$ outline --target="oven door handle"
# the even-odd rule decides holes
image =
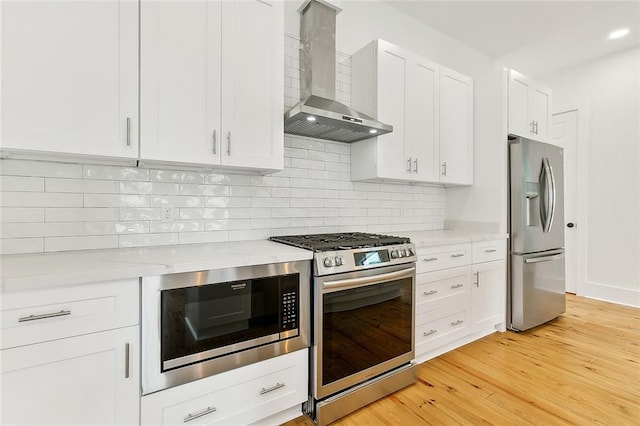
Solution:
[[[323,283],[323,289],[331,289],[351,287],[359,287],[382,282],[398,279],[411,277],[414,276],[416,269],[412,267],[401,270],[377,275],[366,276],[366,277],[348,279],[335,281],[328,281]]]

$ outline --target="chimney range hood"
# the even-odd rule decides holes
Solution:
[[[297,10],[301,13],[300,36],[301,41],[300,54],[301,101],[284,115],[284,133],[289,134],[350,143],[392,132],[393,126],[382,123],[335,100],[335,58],[336,54],[335,39],[336,15],[342,10],[321,0],[308,0]]]

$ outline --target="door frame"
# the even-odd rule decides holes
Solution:
[[[588,222],[587,201],[588,197],[587,186],[587,158],[589,141],[588,134],[588,125],[587,127],[589,112],[588,103],[584,101],[568,105],[558,105],[551,114],[552,116],[569,112],[576,111],[578,115],[577,120],[577,140],[575,149],[576,155],[576,220],[576,247],[577,251],[576,256],[576,295],[582,295],[586,278],[586,249],[587,237],[586,230]]]

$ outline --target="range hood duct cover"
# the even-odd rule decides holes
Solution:
[[[284,133],[348,143],[375,137],[393,131],[392,126],[382,123],[335,100],[335,74],[336,70],[335,57],[335,37],[336,15],[341,10],[321,0],[308,0],[298,9],[301,14],[300,37],[300,61],[301,101],[285,114],[284,125]]]

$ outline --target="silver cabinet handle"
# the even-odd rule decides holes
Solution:
[[[131,119],[132,118],[128,117],[126,119],[126,142],[127,146],[130,146],[131,144]]]
[[[61,310],[61,311],[53,313],[44,314],[38,315],[30,315],[26,317],[19,318],[17,322],[24,322],[44,319],[62,316],[70,315],[72,311],[65,310]]]
[[[125,347],[125,379],[129,378],[130,376],[130,344],[126,342]]]
[[[450,288],[452,289],[456,289],[464,286],[463,284],[457,283],[459,284],[451,285]]]
[[[534,123],[534,132],[537,136],[538,132],[538,123],[536,120]]]
[[[213,132],[212,138],[213,146],[212,148],[213,154],[216,154],[217,138],[217,133],[215,129]]]
[[[531,123],[529,123],[530,127],[530,133],[534,133],[535,123],[534,125],[535,121],[531,121]]]
[[[414,173],[418,173],[418,160],[417,157],[414,161]]]
[[[429,258],[424,258],[423,261],[427,262],[436,261],[439,259],[436,257],[431,257]]]
[[[458,254],[453,254],[449,257],[455,258],[464,257],[465,255],[461,253],[456,253]]]
[[[261,389],[260,394],[261,395],[263,395],[281,388],[285,386],[285,385],[286,384],[277,382],[275,386],[266,389],[264,388]]]
[[[448,163],[444,162],[442,164],[442,174],[443,176],[447,176],[447,164]]]
[[[479,272],[474,272],[474,285],[477,287],[479,287]]]
[[[453,321],[450,323],[453,327],[454,326],[464,323],[464,321],[462,320],[455,320],[457,321]]]
[[[431,290],[427,292],[422,293],[426,296],[432,295],[438,293],[438,290]]]
[[[217,411],[218,410],[214,407],[207,407],[207,408],[199,412],[193,413],[189,413],[183,420],[184,423],[188,422],[201,417]]]
[[[410,156],[407,161],[407,170],[410,174],[412,172],[411,167],[411,163],[412,159]]]
[[[425,337],[433,334],[437,332],[437,330],[431,329],[427,332],[423,332],[423,336]]]
[[[490,253],[498,251],[495,249],[485,249],[485,251],[484,249],[485,253]]]
[[[227,149],[227,155],[231,156],[231,132],[229,131],[227,135],[227,144],[228,142]]]

